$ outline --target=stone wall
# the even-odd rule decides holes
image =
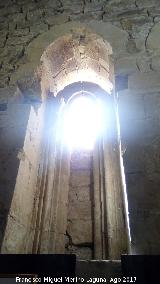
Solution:
[[[131,89],[119,92],[119,100],[120,120],[122,137],[125,142],[126,148],[124,156],[124,162],[126,179],[128,196],[130,219],[130,224],[132,240],[132,251],[136,253],[155,254],[159,254],[160,252],[159,234],[160,230],[159,216],[160,212],[160,205],[159,201],[160,195],[159,191],[160,173],[159,169],[160,163],[159,149],[160,145],[159,134],[159,108],[160,94],[158,90],[159,79],[157,83],[154,81],[153,87],[157,86],[157,91],[147,86],[146,91],[138,88],[135,90]],[[147,85],[152,83],[153,77],[150,81],[146,81]],[[139,77],[135,75],[138,85]],[[132,80],[133,76],[129,76],[129,82]],[[149,74],[144,74],[149,79]],[[145,88],[145,82],[142,87]]]
[[[34,233],[34,221],[33,219],[35,212],[36,205],[38,197],[36,190],[37,175],[39,162],[40,150],[40,146],[42,126],[43,125],[41,119],[42,109],[36,105],[34,107],[29,104],[13,104],[3,105],[3,111],[1,103],[0,122],[0,128],[1,132],[0,139],[0,153],[1,157],[0,162],[0,169],[1,173],[0,178],[0,227],[1,231],[0,238],[0,242],[1,252],[6,253],[11,253],[32,252],[32,241]],[[16,230],[19,234],[15,235]]]
[[[68,216],[67,218],[68,222],[66,234],[66,253],[75,253],[79,259],[92,259],[93,257],[93,204],[93,191],[92,168],[92,152],[88,151],[84,151],[80,152],[76,151],[72,153],[71,158],[70,184],[69,193]]]
[[[15,188],[16,179],[21,158],[23,160],[23,147],[27,124],[30,110],[30,106],[26,105],[13,105],[1,104],[0,107],[0,167],[0,233],[0,247],[2,241],[7,220],[8,213],[10,208],[13,196],[14,186]]]
[[[128,197],[129,201],[130,222],[132,241],[132,249],[137,253],[160,253],[160,224],[159,220],[160,210],[160,195],[159,191],[160,169],[160,156],[159,121],[160,91],[159,93],[160,82],[159,78],[160,72],[160,7],[159,0],[98,0],[83,1],[79,0],[43,0],[39,1],[23,0],[1,0],[0,7],[0,103],[6,103],[16,97],[27,100],[35,100],[34,85],[37,83],[32,80],[32,75],[33,63],[29,61],[30,52],[34,52],[35,62],[39,51],[39,44],[43,40],[47,43],[49,32],[54,34],[55,26],[64,24],[61,30],[65,28],[66,23],[71,25],[73,21],[82,23],[95,30],[111,43],[115,65],[115,73],[121,83],[121,87],[117,86],[119,93],[119,109],[122,137],[122,141],[126,148],[124,160]],[[3,159],[9,162],[7,152]],[[22,77],[21,68],[25,70]],[[46,47],[43,42],[42,46]]]
[[[28,62],[25,53],[26,49],[35,38],[49,30],[56,25],[65,23],[73,20],[87,23],[92,20],[97,20],[106,24],[106,30],[110,37],[116,60],[115,63],[116,74],[129,74],[136,71],[145,72],[160,71],[159,46],[160,39],[159,34],[160,22],[159,24],[160,12],[158,0],[146,1],[139,0],[135,1],[131,0],[127,1],[117,0],[112,0],[108,1],[102,0],[79,1],[49,0],[2,0],[0,6],[0,36],[0,72],[1,78],[0,82],[1,100],[3,95],[5,100],[10,97],[17,86],[13,75],[19,67]],[[115,34],[113,28],[117,29],[117,38],[112,38]],[[108,29],[107,23],[113,24],[112,28]],[[121,34],[118,33],[120,28]],[[22,88],[23,93],[26,91]],[[9,89],[5,89],[8,85]],[[21,90],[21,85],[18,86]]]

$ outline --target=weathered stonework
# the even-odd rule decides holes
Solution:
[[[8,221],[8,231],[6,232],[5,239],[6,243],[3,247],[3,252],[8,253],[12,251],[19,253],[27,250],[31,252],[32,250],[32,243],[28,242],[32,239],[32,231],[34,226],[32,221],[34,208],[36,203],[36,197],[35,190],[33,190],[36,177],[37,167],[38,163],[37,159],[39,152],[40,130],[41,121],[37,111],[28,104],[5,104],[1,110],[1,117],[0,124],[1,128],[0,151],[1,157],[0,168],[2,173],[0,183],[1,184],[0,191],[0,196],[1,204],[0,215],[3,220],[1,224],[1,235],[0,244],[2,244],[2,240],[4,236],[5,228]],[[15,229],[20,232],[19,237],[16,238]],[[12,237],[7,239],[8,234],[10,230]],[[15,183],[17,184],[14,192]],[[10,210],[12,204],[12,210]]]
[[[78,152],[74,151],[71,156],[71,163],[70,186],[69,193],[68,216],[67,215],[68,222],[66,234],[70,238],[66,246],[66,253],[75,253],[81,259],[93,259],[93,197],[93,191],[92,168],[92,152],[88,151]]]
[[[39,63],[40,58],[46,47],[58,37],[68,33],[79,21],[99,34],[112,45],[116,75],[128,76],[129,90],[119,91],[119,107],[122,141],[126,146],[126,150],[124,158],[129,204],[131,233],[135,253],[155,253],[160,252],[159,231],[160,233],[158,218],[160,210],[158,200],[160,199],[158,191],[159,174],[159,148],[160,144],[159,133],[159,78],[160,64],[159,59],[160,47],[160,12],[158,0],[151,0],[124,1],[120,0],[102,1],[60,1],[42,0],[38,1],[26,0],[1,0],[0,7],[0,103],[7,103],[11,101],[35,101],[40,91],[37,80],[33,79],[34,72]],[[6,163],[10,164],[12,155],[16,156],[11,144],[5,152],[6,146],[2,149],[2,163],[3,183],[5,184],[4,172],[3,166],[7,167]],[[4,129],[8,128],[6,115],[2,116],[1,134],[7,135]],[[77,191],[76,197],[74,189],[73,197],[83,200],[83,191]],[[21,148],[17,141],[15,147]],[[11,139],[3,135],[6,141]],[[89,187],[83,186],[84,191]],[[140,203],[141,211],[137,208]],[[88,170],[87,163],[84,170]],[[76,178],[81,182],[82,178]],[[1,218],[3,224],[3,213]]]

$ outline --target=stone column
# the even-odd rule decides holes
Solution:
[[[106,125],[102,141],[98,142],[94,154],[94,223],[94,253],[96,259],[120,259],[121,254],[129,252],[129,241],[128,228],[125,204],[124,191],[122,180],[122,177],[120,161],[120,147],[118,139],[117,122],[116,117],[114,97],[109,96],[109,99],[105,103]]]
[[[39,193],[39,201],[37,205],[37,210],[35,218],[36,219],[35,226],[35,231],[33,247],[33,253],[63,253],[65,248],[65,235],[66,227],[68,191],[69,181],[69,153],[63,146],[62,137],[58,137],[58,131],[61,126],[58,122],[62,120],[64,110],[58,98],[51,97],[44,102],[45,106],[44,127],[43,133],[42,152],[38,177],[37,182],[37,190]]]
[[[39,169],[37,179],[37,193],[38,195],[37,208],[35,208],[33,219],[35,229],[33,245],[33,253],[48,253],[49,242],[50,230],[51,210],[53,190],[54,175],[56,164],[55,159],[56,153],[56,131],[58,116],[58,111],[60,107],[60,102],[52,96],[48,98],[43,102],[45,111],[44,112],[43,127],[43,131],[41,147],[41,153],[39,161]]]

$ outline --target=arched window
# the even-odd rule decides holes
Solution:
[[[41,73],[42,109],[40,118],[43,129],[41,137],[41,149],[39,157],[39,167],[34,176],[36,181],[33,185],[36,190],[38,197],[32,213],[34,221],[34,226],[28,225],[29,229],[27,228],[31,233],[29,246],[33,253],[64,253],[65,249],[65,237],[67,222],[68,197],[70,170],[70,153],[64,139],[60,142],[58,135],[60,125],[63,129],[63,123],[58,124],[61,118],[65,118],[65,124],[72,127],[76,133],[72,137],[73,146],[94,146],[93,151],[93,225],[94,259],[120,259],[121,253],[127,253],[128,249],[128,234],[127,219],[120,161],[120,143],[117,128],[117,120],[115,108],[114,79],[113,63],[111,57],[112,52],[109,43],[105,41],[98,35],[91,32],[86,29],[78,29],[56,40],[45,50],[41,58]],[[13,234],[9,221],[6,230],[7,237],[4,242],[4,247],[7,247],[7,243]],[[78,145],[81,136],[76,140],[80,131],[89,139],[87,143],[83,140],[82,144]],[[13,199],[11,210],[17,206],[17,199]],[[99,127],[103,127],[104,120],[104,128],[101,135],[98,138]],[[17,185],[16,194],[22,193],[21,189]],[[73,86],[72,93],[68,87],[67,86]],[[74,86],[78,86],[76,90],[73,91]],[[93,140],[88,136],[89,131]],[[101,121],[101,112],[102,114],[103,121]],[[69,135],[72,136],[72,130]],[[88,110],[92,110],[90,114]]]
[[[64,117],[63,116],[64,121],[63,125],[64,129],[63,128],[64,134],[63,132],[64,137],[63,138],[65,143],[72,149],[78,149],[93,150],[96,139],[102,134],[103,126],[103,113],[104,111],[102,101],[91,94],[82,91],[72,96],[67,105]]]

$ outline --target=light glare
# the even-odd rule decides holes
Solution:
[[[68,107],[65,114],[64,119],[64,142],[71,148],[77,148],[86,149],[90,150],[93,149],[96,138],[99,136],[102,131],[103,125],[103,115],[102,106],[100,102],[101,101],[96,100],[96,101],[87,97],[83,96],[73,100]]]

